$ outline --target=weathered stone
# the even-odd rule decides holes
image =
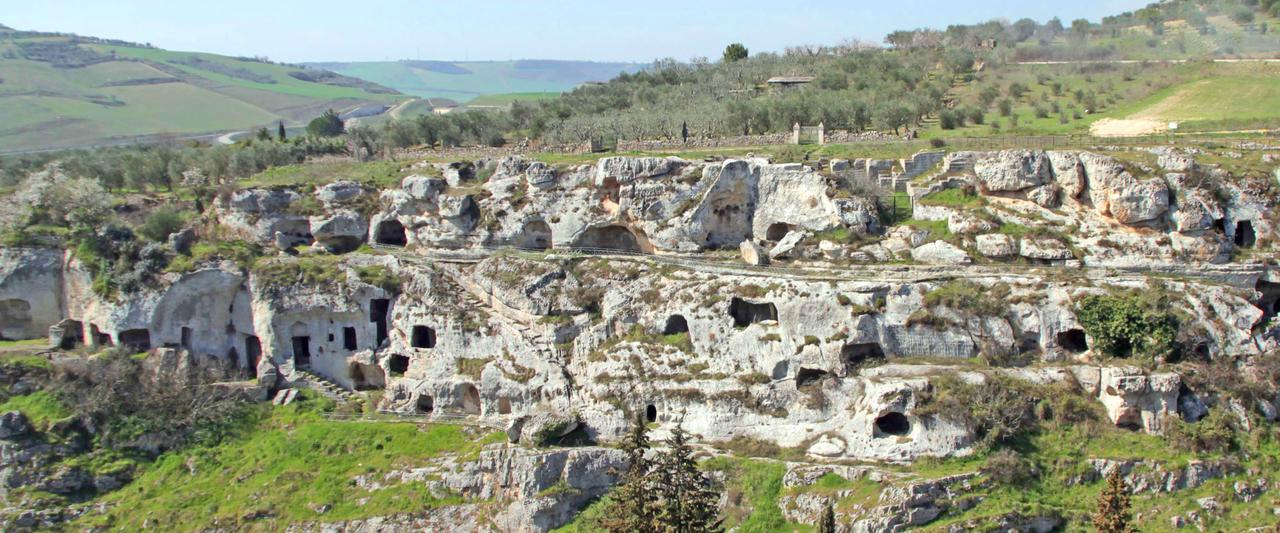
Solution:
[[[974,171],[983,189],[994,193],[1023,191],[1052,181],[1052,166],[1047,156],[1042,152],[1008,150],[1000,152],[983,154],[976,161]]]
[[[28,419],[22,412],[16,411],[9,411],[0,416],[0,439],[13,439],[25,436],[30,433],[33,429]]]
[[[767,257],[762,247],[753,241],[745,240],[740,243],[739,248],[742,258],[747,264],[759,266],[767,264]]]
[[[968,264],[973,261],[964,250],[944,241],[934,241],[911,250],[911,256],[913,260],[927,264]]]
[[[1028,237],[1020,240],[1019,255],[1030,259],[1052,261],[1059,260],[1074,259],[1074,254],[1061,240],[1050,238],[1040,238]]]
[[[1018,244],[1011,236],[1002,234],[984,234],[975,237],[976,248],[979,253],[986,257],[994,259],[1004,259],[1018,254]]]

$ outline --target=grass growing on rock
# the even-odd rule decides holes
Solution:
[[[37,391],[30,394],[12,397],[0,405],[0,413],[14,411],[20,411],[38,428],[46,428],[53,422],[72,416],[70,410],[52,394],[46,391]]]
[[[387,472],[430,464],[430,460],[448,453],[463,455],[476,453],[484,444],[500,441],[500,433],[473,438],[460,426],[442,425],[420,426],[408,423],[330,421],[320,413],[333,404],[311,396],[288,407],[259,406],[241,434],[218,446],[190,449],[161,456],[131,484],[101,499],[110,506],[105,514],[91,514],[82,519],[80,525],[105,527],[112,530],[137,531],[148,528],[171,531],[191,531],[217,527],[235,530],[275,531],[287,524],[313,520],[335,521],[416,512],[463,501],[459,496],[434,497],[421,482],[394,483],[383,479]],[[362,489],[353,480],[360,475],[382,483],[381,488]]]

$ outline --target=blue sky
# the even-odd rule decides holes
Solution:
[[[262,56],[289,62],[407,59],[477,60],[533,58],[647,62],[657,58],[717,57],[727,42],[742,41],[753,51],[778,51],[792,44],[832,44],[851,37],[878,42],[891,30],[1027,17],[1043,21],[1058,15],[1066,24],[1077,18],[1094,19],[1144,6],[1148,0],[1077,0],[1069,3],[1031,0],[895,0],[889,1],[633,0],[624,2],[573,0],[464,0],[442,1],[384,0],[48,0],[36,1],[0,0],[0,23],[20,29],[66,32],[144,42],[168,49]]]

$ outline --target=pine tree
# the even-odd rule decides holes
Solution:
[[[650,442],[647,434],[648,429],[642,414],[638,414],[627,437],[620,446],[628,458],[628,465],[625,471],[614,473],[620,476],[621,482],[610,495],[613,505],[611,512],[602,522],[602,527],[611,532],[633,532],[646,533],[658,531],[654,515],[657,503],[653,478],[653,464],[646,455],[650,447]]]
[[[1118,467],[1112,470],[1107,479],[1107,485],[1100,496],[1098,502],[1098,508],[1093,518],[1093,524],[1098,533],[1126,533],[1130,531],[1129,522],[1130,497],[1129,490]]]
[[[278,141],[283,142],[287,140],[286,130],[282,120],[278,124]]]
[[[680,424],[673,428],[668,445],[669,449],[661,454],[658,459],[656,480],[661,500],[658,507],[657,520],[663,530],[678,533],[699,533],[721,530],[721,521],[718,516],[719,493],[712,487],[712,482],[698,467],[689,443],[689,437]]]
[[[829,502],[826,506],[822,517],[818,525],[818,533],[836,533],[836,524],[834,510],[832,504]]]

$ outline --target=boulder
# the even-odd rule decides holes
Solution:
[[[1001,152],[982,154],[975,163],[974,171],[982,188],[990,192],[1013,192],[1022,191],[1045,184],[1052,181],[1052,167],[1046,153],[1022,150],[1007,150]]]
[[[928,264],[947,264],[951,265],[962,264],[968,264],[973,261],[965,251],[945,241],[934,241],[911,250],[911,258],[918,262]]]
[[[948,230],[952,233],[958,235],[965,235],[981,233],[996,229],[996,225],[992,222],[988,220],[959,212],[954,212],[947,217]]]
[[[823,256],[829,259],[842,259],[845,255],[845,250],[842,246],[832,241],[826,240],[819,241],[819,249]]]
[[[799,231],[790,231],[769,252],[769,259],[777,259],[791,256],[802,240],[807,236],[805,232]]]
[[[315,193],[316,198],[328,206],[345,203],[355,199],[364,194],[364,188],[359,184],[352,181],[339,181],[320,186]]]
[[[1074,259],[1074,254],[1063,242],[1057,239],[1049,238],[1034,238],[1030,237],[1022,239],[1020,243],[1019,254],[1023,257],[1030,259],[1051,261],[1060,260]]]
[[[520,428],[520,442],[526,445],[539,446],[553,444],[556,440],[565,436],[577,429],[581,422],[576,416],[557,412],[540,411],[528,416]]]
[[[344,253],[355,250],[363,243],[368,233],[368,225],[365,219],[358,213],[351,210],[343,209],[326,216],[310,217],[311,232],[317,244],[322,246],[331,253]]]
[[[1168,184],[1162,178],[1152,178],[1147,180],[1134,182],[1130,185],[1113,189],[1108,197],[1108,202],[1111,216],[1122,224],[1131,225],[1154,221],[1163,216],[1169,210],[1170,198]]]
[[[1016,241],[1011,236],[1002,234],[987,234],[975,236],[976,250],[985,257],[995,259],[1000,259],[1012,257],[1018,253],[1018,246]]]
[[[739,248],[743,260],[748,264],[758,266],[767,264],[767,258],[765,252],[761,246],[753,241],[745,240],[740,243]]]
[[[191,228],[185,228],[169,235],[167,242],[169,247],[176,253],[184,255],[190,254],[191,248],[196,240],[195,230]]]
[[[24,436],[30,433],[34,429],[26,416],[21,411],[9,411],[0,416],[0,439],[13,439]]]
[[[445,179],[418,175],[412,175],[403,179],[401,183],[401,188],[408,193],[411,198],[431,202],[435,202],[439,194],[446,190],[448,183]]]
[[[1051,151],[1047,152],[1053,171],[1054,181],[1060,189],[1062,198],[1077,199],[1086,188],[1086,181],[1084,168],[1078,155],[1070,152]]]

